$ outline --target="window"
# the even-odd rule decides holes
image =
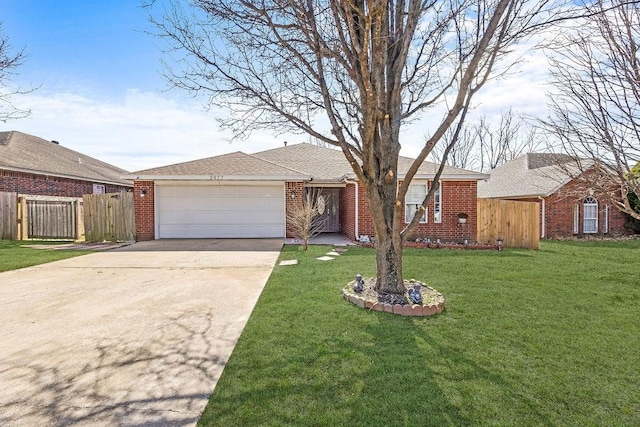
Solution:
[[[578,234],[579,232],[579,205],[575,204],[577,205],[574,205],[574,213],[573,230],[573,234]]]
[[[105,185],[101,184],[93,184],[93,194],[105,194],[106,192]]]
[[[441,201],[441,193],[442,183],[438,181],[438,185],[433,195],[434,201],[434,222],[437,223],[441,223],[442,221],[442,215],[441,208],[442,210]]]
[[[609,232],[609,205],[606,205],[603,212],[603,221],[602,228],[603,228],[602,232],[606,234]]]
[[[426,184],[413,184],[409,186],[405,199],[405,223],[410,223],[414,216],[416,212],[420,207],[426,196]],[[427,219],[426,209],[424,214],[420,220],[421,223],[425,223]]]
[[[589,197],[584,200],[583,205],[583,233],[597,233],[598,229],[597,218],[598,220],[598,205],[596,200],[593,197]]]

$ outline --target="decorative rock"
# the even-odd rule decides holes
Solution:
[[[421,285],[417,284],[413,287],[415,288],[410,288],[408,291],[409,297],[412,303],[417,304],[422,304],[422,296],[420,292],[420,286]]]
[[[364,287],[364,283],[360,274],[357,274],[355,277],[355,283],[353,287],[354,292],[359,293],[361,293],[362,292]]]

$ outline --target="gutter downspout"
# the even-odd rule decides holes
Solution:
[[[538,196],[538,197],[541,201],[541,238],[545,238],[546,224],[546,200],[543,196]]]

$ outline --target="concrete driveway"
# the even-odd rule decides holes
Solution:
[[[59,425],[123,425],[128,426],[193,425],[197,421],[272,270],[282,245],[282,240],[212,240],[164,240],[139,243],[112,251],[93,254],[0,274],[0,425],[40,426]]]

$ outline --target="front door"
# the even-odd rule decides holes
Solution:
[[[318,210],[321,217],[325,223],[325,225],[322,232],[340,232],[339,209],[339,189],[331,189],[323,188],[320,192],[318,198]]]

